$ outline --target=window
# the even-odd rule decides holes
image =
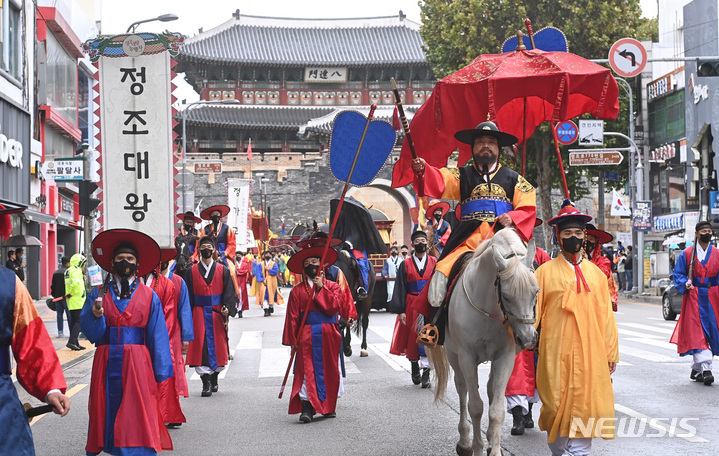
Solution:
[[[73,125],[78,126],[78,109],[77,102],[78,80],[78,72],[76,60],[69,55],[52,33],[48,32],[46,41],[47,51],[47,104],[57,111]]]
[[[17,80],[22,80],[22,50],[23,41],[22,36],[23,30],[21,5],[16,1],[11,0],[1,3],[0,30],[0,65],[4,71]]]

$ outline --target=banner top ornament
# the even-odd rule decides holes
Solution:
[[[167,51],[174,57],[179,53],[180,46],[184,44],[185,36],[179,33],[166,33],[162,34],[144,33],[126,34],[111,36],[100,36],[86,41],[83,45],[83,50],[89,57],[92,62],[95,62],[102,56],[110,58],[131,57],[137,57],[141,55],[149,55],[161,53]]]

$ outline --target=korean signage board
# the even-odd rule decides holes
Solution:
[[[18,108],[12,104],[0,98],[0,198],[10,202],[26,205],[30,204],[31,155],[30,151],[31,131],[30,126],[31,118],[30,114]]]
[[[348,79],[348,68],[344,67],[305,67],[304,78],[304,82],[309,83],[345,83]]]
[[[83,180],[84,166],[85,162],[83,157],[79,157],[77,158],[56,158],[54,161],[46,162],[43,167],[43,174],[46,179],[52,179],[57,182],[62,181],[78,181]]]
[[[251,243],[249,235],[253,232],[248,228],[249,210],[250,182],[248,179],[241,179],[233,178],[227,179],[228,199],[228,205],[230,208],[230,212],[227,217],[227,223],[236,232],[236,240],[238,251],[242,248],[246,249]]]
[[[183,40],[180,35],[143,33],[136,35],[123,35],[99,38],[84,44],[92,61],[97,63],[99,73],[99,86],[103,183],[103,199],[104,229],[127,228],[145,233],[155,239],[161,247],[173,247],[174,196],[171,89],[171,55],[176,55]]]
[[[193,161],[193,172],[196,174],[222,174],[222,161]]]
[[[652,206],[651,201],[636,201],[634,209],[632,216],[633,224],[633,228],[638,231],[649,231],[652,227]]]

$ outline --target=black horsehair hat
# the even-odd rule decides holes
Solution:
[[[211,244],[213,247],[214,249],[215,245],[215,242],[212,237],[208,236],[205,236],[201,238],[198,244],[198,247],[204,244]]]
[[[459,141],[473,146],[476,138],[482,136],[491,136],[497,139],[500,147],[511,146],[518,142],[518,138],[510,134],[500,131],[495,123],[491,121],[486,121],[479,124],[476,128],[472,129],[461,130],[455,133],[455,138]]]

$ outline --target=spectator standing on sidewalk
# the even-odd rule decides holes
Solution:
[[[65,295],[65,284],[64,275],[69,266],[70,259],[64,256],[61,259],[61,267],[54,272],[51,281],[51,296],[54,298],[63,298],[55,302],[57,317],[57,321],[58,337],[64,337],[64,332],[63,317],[66,316],[68,323],[68,328],[70,325],[70,314],[67,305]]]
[[[617,252],[613,261],[616,266],[617,280],[618,284],[618,288],[620,292],[626,291],[626,280],[625,265],[624,261],[626,257],[623,249]]]
[[[626,258],[624,260],[624,264],[626,279],[626,291],[628,292],[632,291],[633,285],[633,250],[632,246],[627,246],[626,250],[627,252]]]
[[[86,260],[84,256],[78,253],[73,255],[70,260],[70,265],[64,274],[67,307],[70,313],[70,319],[69,323],[70,329],[70,334],[68,342],[66,346],[72,350],[78,351],[86,348],[80,345],[78,339],[81,329],[80,318],[80,314],[86,299],[86,291],[83,270]]]
[[[12,270],[19,277],[18,271],[18,267],[15,260],[16,260],[16,256],[15,249],[10,249],[8,252],[8,258],[6,262],[6,268]]]
[[[20,247],[15,250],[15,263],[17,267],[16,272],[17,275],[23,283],[25,281],[24,266],[23,258],[24,256],[24,251],[22,247]]]

